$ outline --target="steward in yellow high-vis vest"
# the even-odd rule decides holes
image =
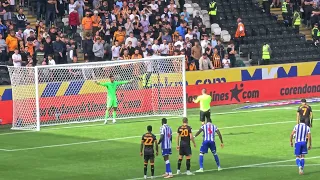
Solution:
[[[217,5],[215,1],[213,0],[213,1],[209,3],[209,7],[210,11],[209,9],[210,22],[211,24],[216,23],[217,23],[217,17],[216,19],[217,15]]]
[[[287,21],[288,23],[288,25],[292,25],[292,21],[291,19],[292,13],[289,12],[291,12],[290,9],[290,4],[289,6],[290,0],[285,0],[282,4],[281,10],[282,8],[282,13],[283,19]]]
[[[315,41],[319,40],[320,36],[320,32],[318,28],[318,24],[316,23],[313,28],[311,33],[312,35],[313,40]]]
[[[296,34],[300,33],[299,32],[299,28],[301,24],[301,18],[300,13],[296,10],[294,13],[293,20],[293,24],[295,31]]]
[[[263,59],[262,64],[264,65],[268,65],[271,58],[271,51],[270,46],[266,43],[265,43],[262,48],[262,61]]]

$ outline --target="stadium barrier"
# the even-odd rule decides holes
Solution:
[[[215,84],[193,85],[187,86],[187,108],[194,108],[200,105],[192,103],[192,99],[198,96],[203,88],[207,88],[208,92],[213,98],[211,105],[217,105],[238,104],[248,102],[252,103],[261,102],[299,98],[318,97],[320,96],[320,75],[310,76],[287,78],[283,78],[264,80],[260,80]],[[87,94],[65,96],[57,101],[46,101],[45,98],[56,98],[54,97],[45,97],[44,102],[55,102],[53,103],[40,103],[41,112],[40,112],[42,120],[53,120],[58,110],[62,114],[62,118],[79,118],[79,116],[88,116],[93,115],[97,116],[97,112],[103,117],[105,110],[105,100],[106,93],[102,93],[98,92],[93,95],[97,97],[94,102],[88,102],[85,97],[89,95]],[[132,96],[134,90],[118,91],[119,106],[122,111],[118,113],[131,113],[148,112],[152,113],[153,107],[149,101],[145,100],[138,96]],[[12,101],[0,101],[0,119],[2,119],[2,124],[6,124],[11,123],[12,117]],[[164,109],[162,110],[170,110],[171,106],[177,106],[173,102],[179,102],[180,96],[176,98],[173,93],[170,97],[160,97],[155,104],[160,104]],[[139,93],[151,93],[152,89],[145,89],[143,90],[139,90]],[[173,87],[169,87],[165,90],[171,91]],[[70,112],[71,109],[78,111],[74,113]]]

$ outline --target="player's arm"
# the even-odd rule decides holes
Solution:
[[[196,137],[203,132],[203,129],[201,127],[198,132],[195,134],[194,139]]]
[[[294,134],[296,133],[296,132],[295,128],[290,135],[290,144],[292,148],[293,146],[293,142],[292,142]]]
[[[297,111],[296,118],[297,124],[299,124],[300,118],[300,112],[299,114],[300,110],[300,106]]]
[[[310,110],[310,127],[312,127],[313,118],[313,114],[311,106],[309,106]]]
[[[156,154],[158,157],[159,147],[157,141],[158,140],[153,141],[155,142],[156,148]]]
[[[180,136],[181,138],[180,133],[178,129],[177,137],[176,138],[177,146],[177,150],[181,149],[180,148]]]
[[[222,149],[224,146],[223,140],[221,132],[217,129],[216,132],[218,134],[221,144]]]
[[[194,104],[195,103],[198,103],[201,99],[199,95],[197,98],[193,99]]]
[[[96,84],[99,85],[107,87],[108,83],[109,82],[102,83],[98,81],[95,81]]]
[[[159,145],[163,140],[164,138],[164,134],[162,134],[161,133],[160,138],[158,142]]]
[[[140,156],[144,155],[143,154],[144,142],[144,136],[142,136],[142,138],[140,148]]]
[[[192,133],[188,133],[190,134],[190,139],[192,142],[195,148],[196,146],[196,144]]]
[[[308,135],[308,141],[309,145],[308,149],[310,150],[312,147],[312,143],[311,132],[309,132]]]

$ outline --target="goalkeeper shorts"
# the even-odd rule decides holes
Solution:
[[[108,98],[107,101],[107,108],[114,107],[118,107],[118,103],[117,98]]]

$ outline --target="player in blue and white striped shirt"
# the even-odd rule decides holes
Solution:
[[[202,126],[200,130],[196,133],[195,137],[196,137],[202,132],[204,133],[202,147],[201,145],[199,159],[200,169],[195,172],[204,172],[203,169],[203,155],[207,153],[209,148],[214,156],[219,171],[221,170],[219,158],[216,152],[215,135],[215,133],[217,133],[221,142],[221,148],[224,148],[222,136],[220,132],[216,126],[212,124],[211,119],[207,119],[207,123]]]
[[[303,174],[303,173],[305,162],[304,158],[307,153],[308,155],[308,149],[310,150],[312,146],[311,143],[311,133],[310,129],[305,123],[305,119],[301,119],[299,124],[295,125],[295,126],[290,136],[290,141],[292,148],[293,146],[293,141],[292,143],[293,137],[294,135],[295,137],[295,150],[294,150],[296,157],[296,163],[299,169],[299,174]],[[308,137],[309,146],[307,149],[307,139]]]
[[[161,142],[162,153],[162,157],[163,155],[166,166],[166,171],[164,175],[163,174],[164,178],[171,178],[173,177],[170,164],[169,157],[172,153],[171,146],[172,148],[172,130],[167,124],[167,120],[168,119],[164,118],[162,120],[162,125],[160,128],[160,135],[161,135],[160,139],[158,143],[159,145]]]

